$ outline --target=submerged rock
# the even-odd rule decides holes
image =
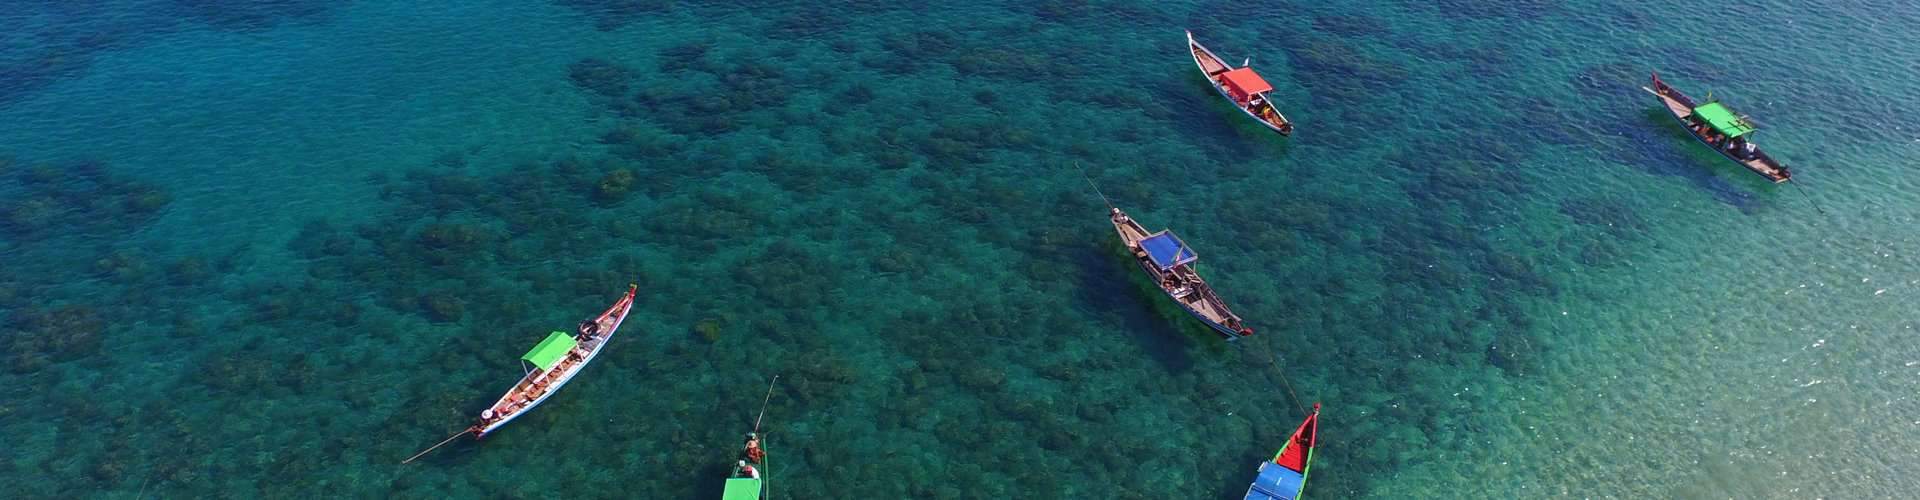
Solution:
[[[692,331],[702,339],[709,343],[716,343],[719,339],[722,332],[720,321],[713,318],[707,318],[698,322],[692,327]]]

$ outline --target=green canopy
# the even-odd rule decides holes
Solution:
[[[1697,107],[1693,110],[1695,115],[1707,123],[1720,133],[1730,138],[1743,136],[1754,131],[1755,127],[1745,119],[1736,114],[1719,102],[1713,102]]]
[[[722,500],[760,500],[762,491],[762,480],[750,478],[730,478],[726,482]]]
[[[577,341],[566,333],[555,331],[526,354],[521,359],[531,362],[542,370],[547,370],[564,357],[571,349],[577,345]]]

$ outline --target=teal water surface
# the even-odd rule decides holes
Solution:
[[[882,2],[360,2],[165,0],[10,6],[0,24],[0,420],[0,497],[536,497],[714,498],[772,376],[779,375],[765,424],[776,498],[1235,498],[1316,400],[1325,406],[1309,498],[1903,498],[1920,489],[1920,320],[1920,172],[1916,6],[1816,6],[1782,1],[1742,6],[1642,2],[996,2],[922,6]],[[642,290],[627,324],[594,364],[539,409],[481,441],[462,440],[410,465],[399,461],[463,427],[521,374],[516,357],[543,337],[605,307],[631,282]],[[1226,345],[1156,293],[1125,258],[1077,161],[1112,201],[1152,228],[1172,227],[1201,254],[1200,269],[1260,335]],[[1640,88],[1654,70],[1687,93],[1719,96],[1763,125],[1757,140],[1795,169],[1795,182],[1776,187],[1698,147]],[[1185,55],[1183,29],[1229,59],[1251,58],[1298,129],[1290,139],[1269,134],[1218,100]]]

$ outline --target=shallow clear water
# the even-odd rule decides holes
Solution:
[[[781,375],[767,419],[775,495],[784,498],[1234,498],[1302,416],[1288,392],[1326,405],[1309,497],[1900,498],[1920,486],[1920,347],[1915,347],[1920,137],[1920,68],[1910,59],[1920,10],[1908,5],[1837,7],[1771,1],[1730,19],[1723,4],[1460,2],[1373,4],[1023,2],[902,8],[886,3],[468,2],[458,6],[287,1],[237,6],[181,0],[3,8],[0,21],[0,183],[0,429],[3,496],[577,495],[652,498],[715,497],[740,433],[750,428],[769,377]],[[482,442],[461,441],[409,466],[397,462],[461,427],[519,375],[516,357],[542,337],[604,307],[631,281],[643,287],[638,305],[606,353],[542,407]],[[1200,269],[1261,336],[1227,346],[1154,293],[1120,251],[1076,160],[1114,201],[1152,228],[1172,227],[1201,254]],[[1796,183],[1775,187],[1698,147],[1639,88],[1653,69],[1688,93],[1721,97],[1762,124],[1760,143],[1796,169]],[[1252,58],[1299,131],[1274,138],[1218,101],[1184,55],[1183,28],[1229,59]]]

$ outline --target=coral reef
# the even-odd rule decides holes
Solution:
[[[43,164],[0,171],[0,182],[18,183],[24,191],[0,199],[0,234],[22,241],[81,234],[105,235],[126,233],[151,221],[172,201],[171,196],[159,187],[125,178],[107,170],[105,165],[95,162],[75,162],[57,165]]]
[[[629,94],[631,81],[636,77],[633,70],[606,60],[597,58],[587,58],[570,64],[568,76],[573,84],[605,98],[622,98]]]
[[[5,327],[8,331],[0,336],[7,343],[8,369],[16,373],[28,373],[45,367],[50,363],[71,361],[96,354],[101,348],[106,330],[106,321],[95,309],[80,305],[68,305],[45,309],[15,310]]]
[[[710,343],[714,343],[719,341],[722,332],[722,328],[719,319],[707,318],[698,322],[693,326],[692,331],[704,341]]]

